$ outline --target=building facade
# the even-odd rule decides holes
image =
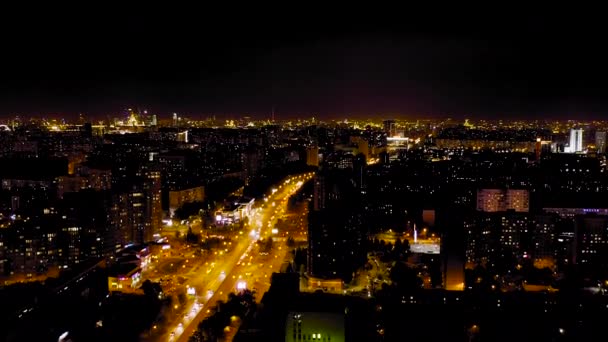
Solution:
[[[595,134],[595,145],[599,154],[600,152],[601,154],[606,153],[607,132],[603,131],[597,131]]]
[[[169,206],[170,216],[173,216],[175,211],[186,203],[201,202],[204,200],[204,194],[205,194],[203,185],[198,187],[189,188],[178,190],[169,190]]]
[[[569,144],[565,150],[565,152],[570,153],[576,153],[581,152],[584,150],[583,141],[583,129],[578,128],[580,129],[571,128],[569,134]]]
[[[481,189],[477,191],[477,210],[485,212],[500,212],[509,210],[513,210],[517,212],[529,212],[529,190],[505,189]]]

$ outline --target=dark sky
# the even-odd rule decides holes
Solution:
[[[194,116],[212,114],[235,116],[247,114],[263,118],[275,106],[278,117],[314,115],[319,117],[372,116],[519,118],[603,118],[608,111],[608,59],[606,33],[601,14],[563,12],[557,16],[543,11],[518,16],[521,11],[497,8],[482,14],[467,11],[436,13],[404,8],[363,9],[352,16],[348,11],[299,8],[267,10],[240,10],[203,8],[142,10],[88,9],[77,13],[65,11],[4,13],[0,21],[0,118],[18,113],[35,116],[59,112],[68,116],[81,112],[93,116],[115,113],[126,107],[143,107],[165,116],[174,111]]]

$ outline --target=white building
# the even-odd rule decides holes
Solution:
[[[235,199],[229,203],[220,211],[216,213],[216,223],[228,224],[241,221],[242,220],[250,217],[254,213],[253,209],[253,205],[255,200],[250,198],[242,198],[238,199]]]
[[[582,152],[583,150],[583,129],[576,129],[572,128],[574,129],[570,129],[569,144],[569,146],[565,148],[565,152],[568,153],[573,153]]]

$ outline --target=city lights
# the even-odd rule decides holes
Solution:
[[[155,341],[185,341],[208,335],[206,320],[230,317],[219,326],[230,340],[253,318],[271,319],[262,311],[280,305],[294,306],[286,327],[286,339],[341,340],[351,321],[342,322],[349,309],[332,318],[321,314],[330,307],[355,307],[348,302],[370,303],[372,332],[381,338],[397,336],[408,308],[431,305],[440,314],[462,313],[462,319],[447,327],[450,337],[466,332],[472,341],[482,332],[490,340],[502,331],[499,324],[478,323],[479,316],[490,322],[506,314],[527,330],[536,328],[519,317],[529,313],[546,323],[533,334],[578,338],[577,322],[567,317],[554,320],[555,314],[573,307],[582,312],[608,313],[608,251],[602,247],[608,240],[608,209],[603,200],[608,194],[607,123],[600,120],[529,120],[456,118],[312,120],[257,120],[251,117],[196,120],[182,114],[152,116],[152,110],[126,109],[93,125],[82,116],[75,120],[15,118],[0,126],[0,269],[4,292],[31,282],[51,299],[61,298],[63,310],[78,310],[71,297],[100,309],[78,313],[98,330],[117,335],[116,321],[98,318],[98,311],[115,315],[118,300],[126,321],[149,309],[150,321],[145,324],[124,324],[125,336],[143,336]],[[5,329],[23,340],[41,340],[21,326],[40,326],[41,331],[63,331],[68,324],[40,320],[54,300],[34,303],[25,298],[15,298],[21,308],[9,318],[21,323]],[[437,320],[419,328],[433,341],[444,325]],[[80,299],[80,294],[93,287],[108,288],[109,295],[92,292]],[[152,304],[171,299],[171,304],[163,310]],[[71,339],[67,331],[58,340]],[[264,321],[260,329],[275,323]]]

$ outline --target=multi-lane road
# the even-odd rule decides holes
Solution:
[[[205,263],[195,260],[198,266],[193,268],[194,272],[184,285],[196,289],[196,299],[188,302],[182,310],[178,310],[180,316],[167,321],[172,322],[170,326],[164,328],[165,333],[160,336],[156,341],[174,341],[185,342],[196,330],[200,322],[210,315],[219,300],[226,300],[229,293],[237,291],[237,286],[245,286],[256,291],[258,299],[269,289],[271,272],[278,272],[281,266],[288,256],[288,249],[284,233],[274,230],[277,222],[286,212],[289,197],[298,191],[304,183],[312,177],[313,173],[309,173],[290,177],[272,189],[270,194],[256,207],[253,214],[249,217],[248,224],[237,236],[233,241],[228,251],[219,255],[211,255]],[[261,252],[258,240],[265,240],[274,237],[273,246],[269,253]]]

